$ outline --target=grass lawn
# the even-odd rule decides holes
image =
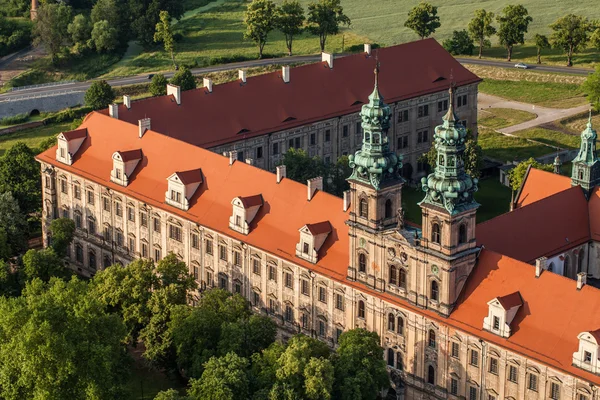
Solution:
[[[521,102],[534,104],[547,107],[558,108],[569,108],[588,103],[578,84],[570,83],[538,82],[485,79],[479,86],[479,91],[485,93]]]
[[[495,217],[508,211],[511,196],[511,192],[510,188],[503,186],[496,177],[490,177],[479,182],[479,189],[475,196],[476,201],[481,205],[477,213],[477,222],[479,223]],[[416,204],[424,198],[424,193],[419,187],[418,189],[406,187],[402,191],[402,202],[406,217],[409,221],[421,225],[421,208]]]
[[[530,157],[538,157],[553,152],[553,148],[540,144],[533,143],[521,138],[507,136],[488,129],[479,129],[478,142],[481,146],[485,155],[501,162],[526,159]]]
[[[63,131],[66,131],[70,129],[71,122],[66,122],[64,123],[60,123],[42,126],[0,136],[0,156],[3,155],[6,150],[19,141],[25,142],[29,147],[34,148],[38,147],[41,141],[49,137],[54,136]]]
[[[580,137],[577,135],[571,135],[553,130],[537,127],[516,132],[515,135],[526,138],[549,144],[550,146],[564,148],[578,148],[580,144]],[[551,151],[547,151],[548,154]]]
[[[486,110],[479,110],[478,119],[478,125],[485,128],[498,129],[518,124],[536,118],[535,114],[520,110],[500,108],[490,108]]]
[[[559,122],[560,126],[567,130],[576,134],[580,134],[586,127],[588,120],[589,114],[586,112],[562,120]],[[600,113],[596,113],[592,115],[592,123],[595,130],[600,130]]]

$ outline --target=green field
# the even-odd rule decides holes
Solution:
[[[580,137],[577,135],[572,135],[544,128],[537,127],[535,128],[527,129],[522,131],[516,132],[515,135],[547,144],[553,147],[566,148],[578,148],[580,143]],[[547,151],[548,154],[550,151]]]
[[[34,148],[38,147],[41,142],[45,139],[52,136],[56,136],[58,133],[69,130],[72,122],[67,122],[63,123],[58,123],[25,130],[5,135],[0,136],[0,156],[3,155],[6,150],[19,141],[25,142],[29,147]]]
[[[522,123],[536,118],[535,114],[520,110],[501,108],[490,108],[485,110],[479,110],[478,119],[478,125],[485,128],[498,129]]]
[[[578,84],[572,83],[538,82],[485,79],[479,86],[479,91],[485,93],[521,102],[534,104],[547,107],[558,108],[569,108],[588,103]]]
[[[501,162],[526,159],[530,157],[538,157],[553,152],[553,148],[542,144],[538,144],[516,137],[507,136],[489,129],[479,129],[478,142],[484,151],[484,155]]]

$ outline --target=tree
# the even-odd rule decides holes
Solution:
[[[350,187],[347,178],[351,175],[352,171],[349,165],[349,161],[348,156],[342,156],[337,159],[336,164],[324,164],[325,173],[324,174],[324,191],[342,198],[344,191],[349,190]]]
[[[337,392],[337,398],[343,400],[349,400],[358,398],[366,400],[375,400],[380,390],[389,387],[389,379],[386,368],[385,362],[382,357],[383,349],[380,345],[379,337],[376,332],[371,332],[364,329],[353,329],[342,334],[339,339],[339,346],[337,350],[334,364],[335,368],[335,388]]]
[[[120,44],[126,44],[130,37],[129,7],[126,0],[97,0],[91,11],[91,25],[93,26],[98,22],[103,21],[107,21],[110,27],[115,29],[117,40]],[[134,1],[132,4],[136,4]]]
[[[439,16],[437,14],[437,7],[427,2],[421,2],[410,10],[406,21],[405,22],[404,26],[414,31],[419,35],[421,39],[428,37],[436,31],[441,25]]]
[[[69,24],[67,30],[71,37],[76,52],[80,53],[88,47],[88,43],[91,37],[91,29],[90,23],[87,17],[83,14],[79,14],[74,17],[73,21]]]
[[[94,24],[91,34],[91,42],[98,53],[99,52],[110,52],[116,49],[118,45],[118,34],[117,29],[109,25],[109,21],[103,20],[95,23]]]
[[[268,396],[276,379],[276,374],[278,367],[278,361],[285,350],[285,345],[281,342],[278,341],[273,343],[266,349],[261,352],[252,354],[251,359],[251,369],[250,373],[251,377],[252,392],[255,394],[254,398],[268,398]]]
[[[19,205],[10,192],[0,193],[0,230],[2,230],[4,238],[3,253],[4,257],[0,256],[1,259],[8,260],[8,258],[21,253],[27,249],[28,225],[25,216],[21,213]]]
[[[507,61],[511,61],[513,48],[515,45],[524,43],[524,34],[527,33],[529,24],[533,19],[528,15],[528,11],[524,6],[519,4],[520,5],[508,5],[503,10],[503,15],[497,16],[497,20],[500,25],[498,32],[498,36],[500,40],[500,44],[504,46],[507,50]]]
[[[196,88],[196,80],[189,69],[187,67],[183,67],[177,71],[174,75],[170,82],[171,84],[175,85],[180,86],[182,91],[194,89]],[[166,92],[166,86],[165,89]]]
[[[69,40],[68,26],[71,21],[71,15],[72,11],[71,7],[62,2],[58,3],[47,3],[38,8],[37,19],[35,20],[33,33],[34,37],[34,44],[41,45],[47,50],[51,57],[53,63],[57,63],[57,56]]]
[[[204,371],[200,379],[191,381],[188,395],[195,400],[226,400],[245,399],[249,398],[249,386],[248,371],[249,363],[247,359],[239,356],[232,352],[222,357],[213,357],[206,363]]]
[[[155,74],[152,78],[150,85],[150,91],[153,97],[154,96],[159,96],[166,95],[166,87],[168,83],[168,81],[163,74]]]
[[[308,17],[307,19],[309,32],[314,35],[319,36],[321,52],[325,51],[326,40],[329,35],[335,35],[339,33],[340,25],[350,26],[351,22],[350,18],[343,13],[343,8],[341,5],[341,0],[320,0],[317,2],[308,3]]]
[[[594,31],[590,37],[590,41],[593,47],[594,47],[600,50],[600,20],[597,20],[593,22],[594,27]]]
[[[583,83],[582,85],[582,89],[586,94],[589,101],[593,106],[596,112],[600,112],[600,66],[596,66],[595,72],[589,75]]]
[[[546,171],[553,172],[553,164],[542,164],[537,161],[533,158],[529,158],[529,159],[521,162],[514,168],[508,172],[508,176],[511,187],[515,191],[520,189],[527,170],[530,165],[533,168],[540,169]]]
[[[162,42],[164,47],[165,51],[170,53],[174,68],[177,69],[174,57],[174,46],[175,42],[173,38],[173,33],[171,27],[171,17],[167,11],[160,11],[160,21],[156,25],[156,30],[154,34],[154,42]]]
[[[41,197],[41,187],[40,166],[35,160],[33,150],[27,146],[24,142],[17,142],[6,151],[0,159],[0,193],[11,192],[13,197],[17,201],[21,212],[26,216],[40,210],[42,202]]]
[[[85,94],[84,100],[86,105],[96,110],[105,108],[112,103],[115,97],[115,94],[111,86],[104,80],[94,81]]]
[[[443,47],[450,53],[454,55],[472,55],[474,48],[473,41],[469,34],[465,29],[461,31],[453,31],[452,38],[446,39],[443,43]]]
[[[177,0],[130,0],[125,3],[129,5],[130,14],[131,28],[140,43],[145,47],[151,47],[154,43],[154,36],[156,25],[160,20],[160,11],[167,11],[172,18],[177,19],[181,18],[184,12],[184,2]]]
[[[232,352],[246,358],[265,349],[275,341],[277,330],[277,326],[273,320],[267,316],[253,315],[248,318],[243,318],[233,322],[227,322],[222,325],[220,339],[218,345],[218,354],[223,355]]]
[[[258,46],[259,54],[258,59],[262,58],[264,47],[266,43],[268,34],[275,28],[275,15],[276,7],[274,2],[270,0],[253,0],[248,6],[244,18],[244,22],[246,26],[245,38],[253,40]]]
[[[49,282],[53,278],[66,278],[72,275],[70,272],[64,265],[64,263],[60,256],[56,254],[52,248],[45,248],[47,249],[38,250],[32,249],[27,251],[23,257],[22,261],[23,265],[23,272],[26,280],[30,281],[34,279],[39,279],[44,282]]]
[[[330,360],[323,358],[311,358],[307,364],[304,371],[305,379],[305,384],[304,382],[306,398],[312,400],[330,400],[334,381],[334,368]]]
[[[283,156],[282,164],[286,166],[286,176],[288,178],[301,183],[306,184],[307,180],[311,179],[317,176],[324,176],[325,168],[321,160],[317,157],[309,157],[305,150],[301,149],[290,148]]]
[[[304,11],[298,0],[285,0],[280,6],[276,8],[275,21],[275,27],[281,31],[284,34],[288,51],[288,55],[292,57],[292,44],[294,36],[301,34],[303,30],[303,25],[305,20]]]
[[[491,25],[494,18],[494,12],[488,12],[482,8],[475,11],[475,17],[469,22],[468,29],[471,38],[479,44],[479,53],[478,58],[482,58],[482,53],[484,46],[489,46],[490,44],[489,38],[496,33],[496,29]]]
[[[567,66],[572,66],[572,58],[574,53],[579,51],[586,46],[588,39],[588,35],[593,31],[593,27],[590,23],[587,17],[580,16],[572,14],[567,15],[559,18],[558,20],[549,26],[553,31],[551,38],[554,47],[559,48],[565,51],[567,56]]]
[[[122,342],[125,335],[125,329],[118,316],[106,313],[102,306],[87,290],[87,283],[74,278],[68,282],[53,278],[48,284],[37,279],[27,284],[22,296],[15,298],[0,297],[0,385],[3,399],[14,400],[26,398],[33,399],[96,399],[123,398],[124,385],[128,377],[128,357]]]
[[[541,64],[541,53],[542,49],[550,48],[551,46],[547,37],[548,36],[538,34],[536,33],[534,37],[535,44],[537,49],[537,64]]]
[[[66,256],[68,247],[73,240],[75,229],[75,225],[74,221],[68,218],[59,218],[51,221],[49,229],[51,236],[51,246],[57,255],[60,257]]]
[[[181,396],[177,390],[173,389],[167,389],[169,390],[159,392],[154,398],[154,400],[186,400],[189,398]]]

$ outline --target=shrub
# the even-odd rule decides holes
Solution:
[[[26,113],[21,113],[23,114],[19,114],[9,117],[2,118],[0,121],[0,125],[4,125],[5,126],[10,125],[14,125],[22,123],[27,122],[30,116]]]
[[[112,87],[104,80],[93,82],[89,89],[86,91],[84,101],[85,99],[85,104],[95,110],[106,108],[110,104],[112,103],[115,97]]]
[[[159,96],[166,95],[166,86],[168,82],[168,81],[163,74],[155,74],[152,79],[149,88],[152,95],[153,96]]]
[[[180,86],[182,91],[194,89],[196,88],[196,80],[188,68],[183,67],[178,71],[177,71],[171,80],[172,84]]]

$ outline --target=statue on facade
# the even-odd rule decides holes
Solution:
[[[405,212],[403,208],[399,208],[397,211],[397,229],[400,230],[404,229]]]

